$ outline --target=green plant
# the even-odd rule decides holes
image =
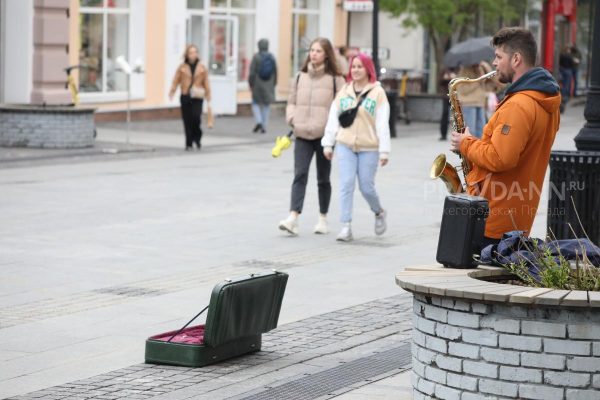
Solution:
[[[503,265],[506,269],[515,275],[528,286],[543,288],[570,290],[600,291],[600,269],[595,267],[588,259],[582,246],[581,256],[577,257],[573,266],[561,253],[557,256],[553,255],[552,250],[545,243],[539,244],[535,239],[532,246],[528,245],[526,241],[521,238],[521,242],[531,255],[531,262],[525,259],[519,260],[519,263],[507,263]]]

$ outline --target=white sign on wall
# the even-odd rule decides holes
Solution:
[[[378,59],[381,60],[389,60],[390,58],[390,50],[389,48],[379,47],[378,50]],[[360,51],[361,52],[368,55],[372,57],[372,51],[371,47],[362,47],[361,46]]]
[[[344,0],[344,10],[351,12],[369,12],[373,11],[373,4],[372,0]]]

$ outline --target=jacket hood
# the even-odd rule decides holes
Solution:
[[[259,51],[268,51],[269,46],[269,42],[268,39],[260,39],[258,43],[258,47]]]
[[[521,92],[537,101],[547,112],[552,113],[559,109],[561,100],[559,85],[551,74],[546,70],[540,67],[536,67],[527,72],[516,81],[509,86],[506,92],[507,98],[516,93]]]
[[[511,84],[507,89],[506,95],[507,94],[515,93],[520,91],[533,90],[550,94],[557,94],[560,89],[558,84],[551,74],[546,70],[540,67],[536,67],[527,72],[516,81]]]

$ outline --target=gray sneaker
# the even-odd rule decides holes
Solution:
[[[348,242],[353,240],[353,237],[350,223],[345,223],[342,228],[336,239],[338,241]]]
[[[386,221],[387,214],[385,210],[382,210],[379,214],[375,216],[375,234],[379,236],[384,234],[387,228],[387,224]]]

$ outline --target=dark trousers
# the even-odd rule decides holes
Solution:
[[[201,118],[203,99],[198,99],[192,98],[186,95],[182,95],[180,98],[181,108],[181,112],[185,131],[186,141],[186,147],[191,147],[195,143],[198,148],[200,147],[200,141],[202,136],[201,123]]]
[[[444,96],[443,101],[442,116],[440,122],[440,129],[441,139],[446,139],[448,130],[449,120],[449,111],[450,105],[447,96]]]
[[[296,138],[294,150],[294,167],[295,175],[292,187],[291,204],[290,211],[302,212],[308,178],[309,169],[314,153],[316,153],[316,162],[319,204],[321,214],[327,214],[329,207],[331,196],[331,186],[330,182],[331,162],[324,157],[321,139],[309,140]]]

